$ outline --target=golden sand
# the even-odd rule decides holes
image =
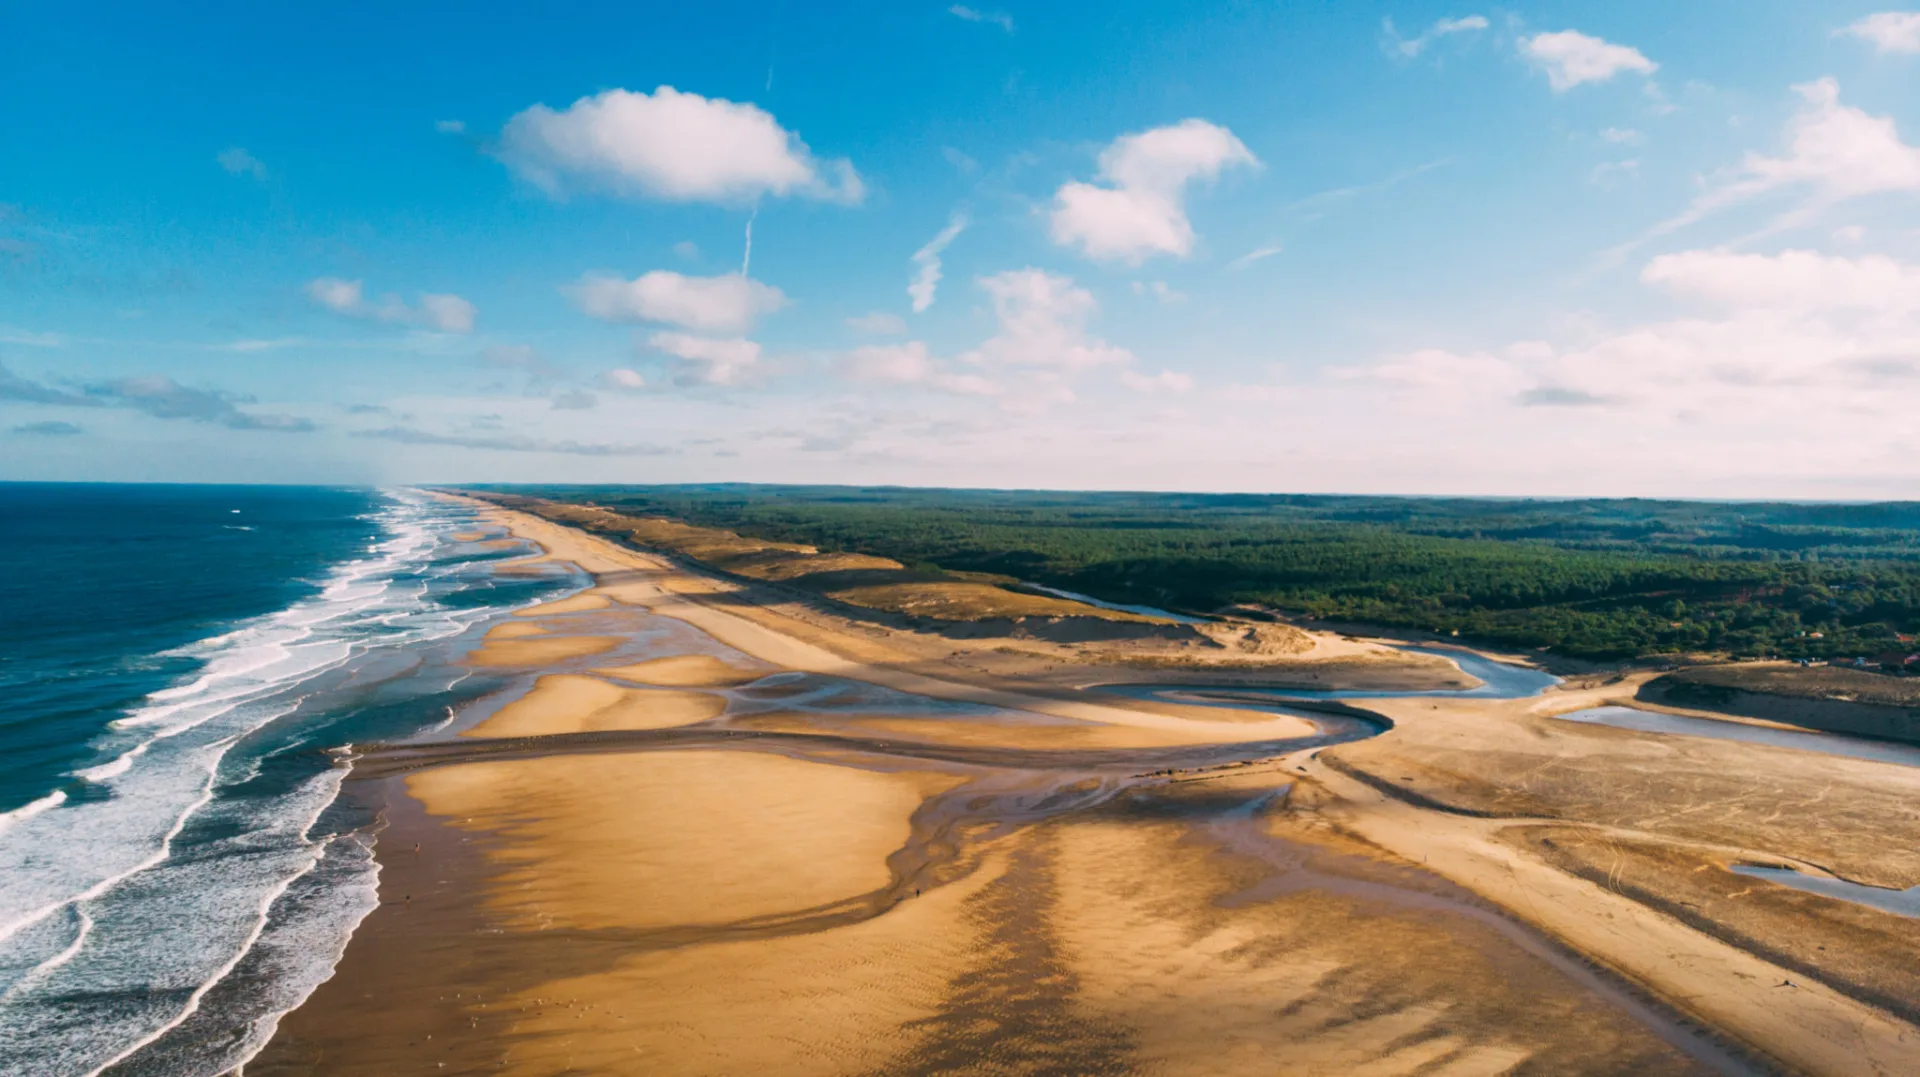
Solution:
[[[764,672],[741,669],[714,657],[703,655],[685,655],[654,659],[623,666],[595,670],[599,672],[635,683],[667,687],[728,687],[750,682],[765,676]]]
[[[481,864],[469,877],[422,860],[390,877],[476,895],[469,934],[491,947],[485,973],[414,991],[414,1007],[465,1006],[489,1058],[471,1072],[702,1074],[1113,1072],[1489,1077],[1519,1069],[1558,1074],[1697,1074],[1703,1071],[1582,974],[1452,885],[1458,884],[1699,1018],[1811,1073],[1914,1072],[1913,1026],[1840,993],[1817,972],[1790,977],[1771,959],[1627,897],[1563,864],[1638,841],[1642,874],[1699,865],[1744,886],[1716,860],[1673,848],[1745,835],[1905,879],[1915,818],[1862,763],[1767,763],[1751,748],[1700,749],[1620,730],[1563,730],[1527,708],[1572,705],[1571,693],[1538,701],[1382,701],[1395,729],[1369,741],[1215,774],[1191,773],[1037,823],[1022,814],[989,829],[1007,770],[929,811],[925,802],[962,779],[920,771],[886,774],[730,747],[446,762],[406,774],[406,788],[455,835],[441,857]],[[1107,699],[991,666],[995,641],[917,652],[879,628],[845,624],[772,593],[527,516],[495,514],[522,537],[597,575],[595,610],[611,595],[684,622],[772,667],[850,678],[931,697],[1043,714],[984,719],[788,712],[735,721],[757,727],[982,746],[1079,748],[1242,741],[1308,733],[1306,721]],[[648,689],[555,672],[473,732],[483,736],[633,727],[668,697],[700,714],[720,697],[695,691],[759,677],[707,655],[595,670]],[[538,665],[610,650],[616,636],[516,638],[506,632],[481,649],[481,664]],[[1335,688],[1390,659],[1393,675],[1431,683],[1427,671],[1369,652],[1309,667]],[[380,987],[365,976],[315,993],[327,1006],[373,998]],[[453,1057],[400,1026],[406,1060]],[[956,857],[923,869],[895,896],[896,872],[944,849]],[[1249,817],[1248,798],[1290,784],[1283,806]],[[1554,817],[1559,851],[1515,834]],[[1257,860],[1246,850],[1286,839],[1304,852]],[[932,830],[963,798],[972,826]],[[1045,779],[1034,775],[1019,804],[1047,803]],[[377,925],[397,922],[385,877]],[[448,1000],[485,983],[486,1003]],[[1476,814],[1431,811],[1431,801],[1454,802]],[[383,865],[410,854],[382,840]],[[633,607],[607,612],[605,634]]]
[[[517,737],[600,731],[668,728],[708,720],[724,712],[727,701],[721,696],[700,692],[622,688],[595,677],[573,674],[553,674],[540,677],[529,694],[507,705],[463,735],[477,737]]]
[[[954,980],[976,961],[981,922],[965,914],[967,904],[1000,873],[991,865],[966,880],[902,902],[874,920],[792,936],[697,945],[626,958],[606,972],[549,982],[504,1001],[501,1006],[528,1013],[515,1022],[505,1073],[519,1077],[542,1077],[559,1072],[640,1073],[662,1077],[703,1077],[715,1074],[779,1074],[783,1077],[817,1077],[898,1071],[896,1061],[925,1042]]]
[[[880,774],[748,752],[691,751],[539,758],[521,761],[479,762],[433,769],[408,777],[408,789],[435,815],[447,817],[458,827],[506,839],[498,855],[507,868],[487,900],[525,926],[595,928],[711,924],[798,911],[859,896],[888,884],[887,856],[907,841],[910,816],[926,794],[954,784],[955,779],[919,774]]]
[[[474,665],[496,667],[535,666],[603,653],[618,646],[620,639],[607,636],[567,636],[531,639],[508,639],[497,642],[490,640],[470,654],[467,660]]]

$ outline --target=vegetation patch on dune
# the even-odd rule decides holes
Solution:
[[[673,547],[675,528],[718,529],[764,558],[785,550],[903,573],[900,583],[971,573],[1049,585],[1113,601],[1180,610],[1267,609],[1288,615],[1411,628],[1597,659],[1698,652],[1737,656],[1872,657],[1920,630],[1920,504],[1827,505],[1616,500],[1550,500],[1056,492],[710,485],[512,487],[515,493],[662,520],[646,540]],[[689,557],[744,557],[731,551],[687,546]]]

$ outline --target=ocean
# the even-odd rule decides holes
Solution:
[[[531,550],[493,534],[475,542],[476,515],[466,507],[413,490],[0,483],[0,1067],[0,1074],[198,1076],[228,1072],[258,1051],[282,1016],[323,981],[375,899],[377,868],[369,853],[376,820],[336,799],[351,744],[403,738],[444,724],[458,706],[505,683],[459,662],[494,617],[584,584],[561,568],[546,576],[498,573],[498,562]]]

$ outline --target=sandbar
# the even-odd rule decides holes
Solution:
[[[502,870],[484,900],[522,927],[637,928],[724,923],[808,909],[854,899],[889,883],[888,856],[907,842],[912,814],[926,796],[958,783],[952,777],[911,773],[877,773],[749,752],[656,752],[470,763],[431,769],[408,778],[407,789],[431,811],[461,829],[493,836]]]
[[[621,641],[615,636],[566,636],[531,639],[488,640],[468,656],[467,661],[479,666],[535,666],[602,653],[614,649]]]
[[[729,687],[752,682],[766,675],[765,671],[745,670],[708,655],[682,655],[653,659],[618,667],[595,670],[630,682],[665,687]]]
[[[573,674],[551,674],[540,677],[532,690],[463,734],[472,737],[522,737],[598,731],[655,729],[687,725],[714,718],[726,710],[725,697],[703,692],[623,688],[595,677]]]

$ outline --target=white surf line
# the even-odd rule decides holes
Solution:
[[[184,829],[190,817],[212,800],[216,783],[218,767],[226,752],[238,738],[228,737],[210,744],[209,748],[220,748],[209,767],[201,795],[178,816],[154,853],[134,866],[98,882],[80,893],[47,905],[7,925],[0,925],[0,943],[62,909],[79,902],[94,900],[129,878],[162,863],[170,855],[171,843]]]
[[[293,883],[312,871],[319,861],[319,855],[313,855],[304,869],[290,875],[268,891],[259,906],[254,926],[232,957],[190,995],[181,1012],[101,1065],[87,1073],[85,1077],[96,1077],[159,1039],[195,1014],[206,994],[226,978],[251,951],[263,933],[273,905]]]
[[[378,905],[378,889],[382,869],[379,860],[372,856],[372,841],[367,842],[369,876],[366,887],[371,897],[366,909],[346,932],[327,967],[326,975],[315,981],[305,993],[285,1007],[269,1014],[254,1026],[255,1032],[243,1055],[230,1070],[233,1077],[244,1077],[245,1068],[267,1045],[277,1032],[278,1025],[285,1016],[305,1003],[312,993],[337,973],[338,966],[360,925]],[[359,832],[351,832],[330,837],[313,863],[315,867],[324,859],[325,847],[338,840],[368,840]]]
[[[275,626],[292,627],[300,633],[294,639],[270,641],[269,648],[277,657],[241,668],[204,674],[189,684],[153,693],[149,698],[170,701],[148,714],[132,715],[109,724],[121,728],[160,725],[176,712],[189,707],[225,704],[201,719],[163,729],[109,762],[74,772],[72,776],[97,783],[123,774],[157,741],[180,735],[223,717],[241,705],[281,692],[345,664],[357,652],[352,640],[341,654],[297,673],[284,680],[251,684],[203,699],[191,698],[224,678],[244,676],[291,655],[293,648],[314,638],[313,627],[365,609],[381,599],[388,588],[384,582],[378,591],[359,600],[356,607],[332,611],[312,622],[291,623],[283,619],[299,605],[271,616],[267,624],[235,630],[215,639],[230,640],[252,629]],[[211,800],[221,762],[242,733],[214,742],[207,747],[222,749],[213,757],[203,794],[178,817],[155,853],[122,873],[104,879],[79,894],[45,906],[12,923],[0,926],[0,943],[71,904],[95,899],[125,880],[164,861],[170,853],[171,841],[181,833],[188,819]],[[397,568],[404,561],[392,555],[323,590],[321,597],[367,578],[374,571]],[[0,833],[17,820],[44,809],[28,812],[24,808],[0,820]],[[256,725],[256,730],[292,712],[288,708]],[[65,793],[57,792],[59,799],[46,807],[65,801]],[[418,545],[394,553],[415,553]]]
[[[339,784],[333,794],[318,806],[303,832],[303,842],[315,848],[306,865],[280,882],[264,896],[253,928],[232,957],[211,977],[196,989],[178,1015],[88,1073],[85,1077],[95,1077],[152,1044],[182,1024],[197,1012],[206,994],[226,978],[253,949],[264,932],[274,903],[296,882],[312,872],[324,857],[327,846],[334,840],[345,835],[335,835],[316,845],[308,836],[321,815],[337,798]],[[540,596],[491,614],[485,614],[465,624],[454,618],[455,630],[441,635],[424,635],[421,639],[405,641],[409,643],[438,641],[456,635],[500,612],[531,607],[554,599],[550,596]],[[277,1028],[279,1020],[294,1007],[290,1007],[273,1015],[258,1039],[247,1053],[230,1071],[237,1075],[243,1071],[245,1065],[262,1050]],[[373,886],[376,893],[380,868],[377,859],[370,859]],[[356,922],[335,958],[334,967],[358,926]],[[448,690],[473,674],[469,671],[462,671],[461,675],[448,685]],[[435,728],[443,728],[454,719],[452,708],[448,708],[449,718]],[[212,797],[210,785],[207,798],[195,806],[194,811]],[[590,578],[579,590],[584,591],[592,586]],[[315,984],[315,988],[333,975],[331,968],[328,976]],[[304,997],[293,1004],[297,1006],[305,1001]],[[351,744],[345,748],[350,754]],[[214,773],[219,769],[216,761]]]
[[[300,843],[308,848],[307,862],[298,870],[290,873],[264,895],[252,928],[230,959],[189,997],[181,1013],[92,1072],[89,1077],[115,1065],[180,1025],[195,1013],[206,993],[223,980],[250,953],[264,932],[273,906],[292,884],[312,872],[322,859],[328,845],[337,835],[329,836],[325,841],[315,842],[311,836],[312,830],[337,795],[342,781],[335,781],[333,790],[323,798],[318,798],[300,833]]]
[[[0,813],[0,835],[17,823],[63,804],[67,799],[67,794],[62,790],[56,790],[48,794],[27,803],[9,812]]]
[[[4,992],[0,994],[0,1003],[5,1003],[32,985],[66,964],[80,953],[94,925],[94,920],[87,912],[84,904],[75,905],[76,913],[80,920],[80,927],[73,940],[65,950],[35,966]]]

